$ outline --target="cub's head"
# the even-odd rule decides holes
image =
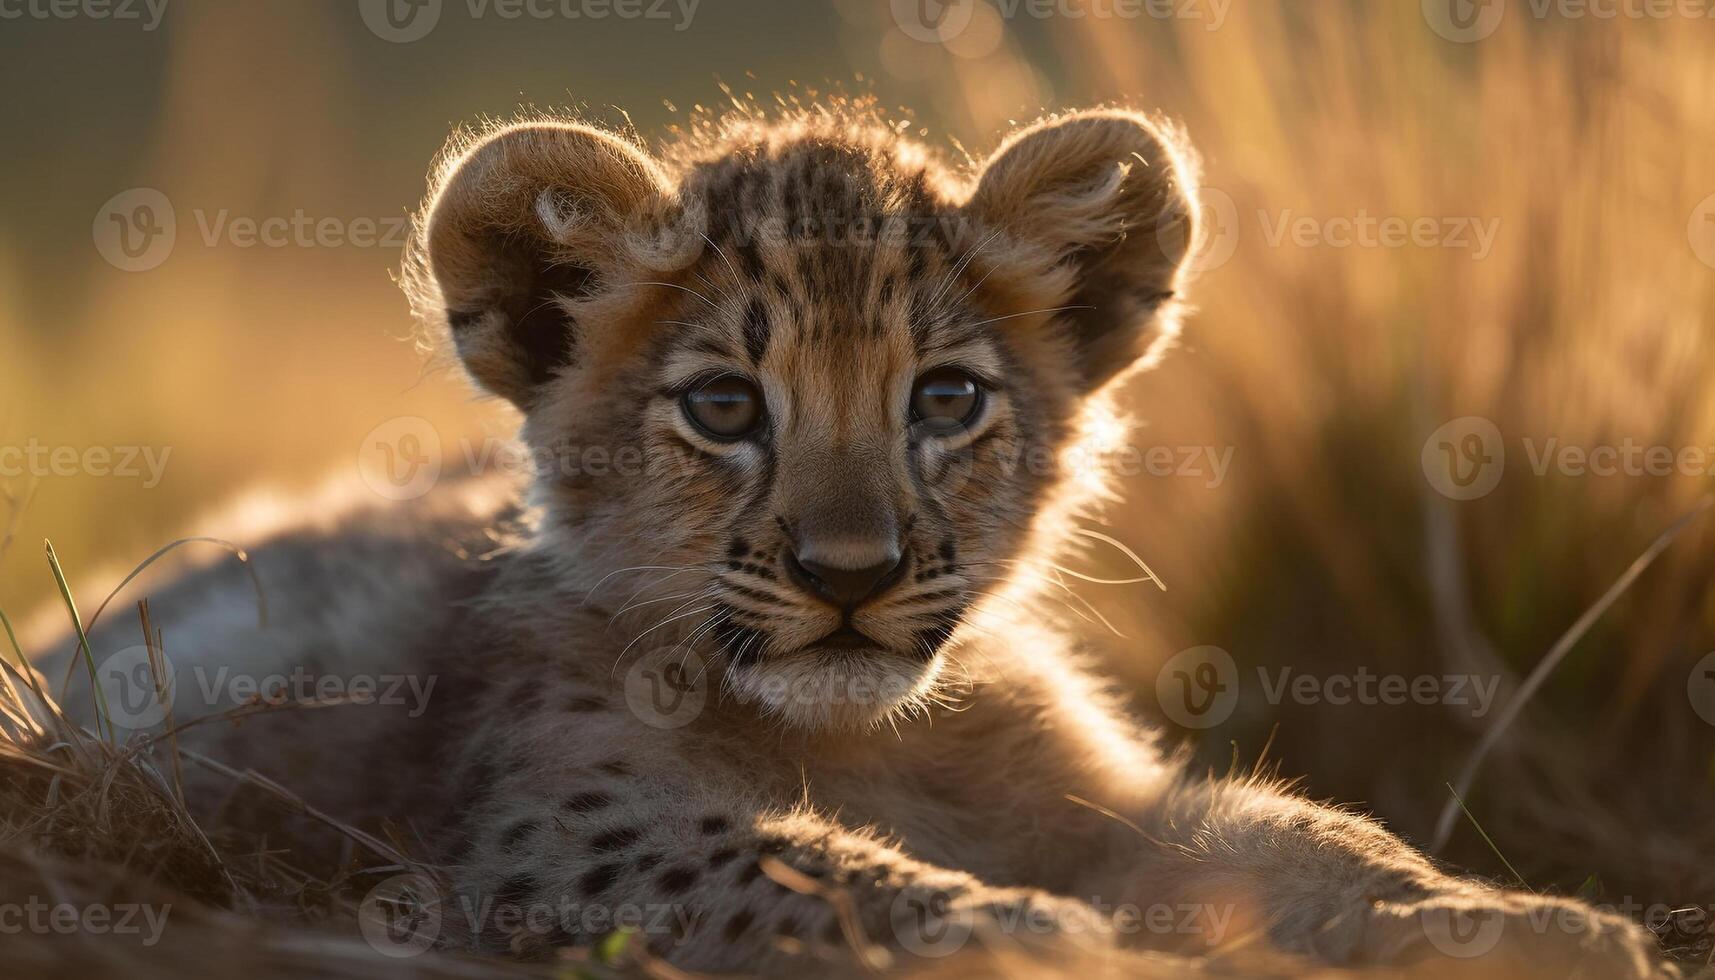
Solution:
[[[729,124],[655,157],[615,135],[577,123],[535,122],[493,131],[449,153],[421,222],[412,283],[421,316],[446,332],[475,382],[521,410],[544,524],[536,548],[559,572],[568,601],[619,612],[632,628],[608,632],[614,651],[642,633],[632,652],[680,644],[708,659],[730,693],[798,725],[871,724],[927,695],[974,607],[1002,586],[1062,489],[1055,454],[1077,436],[1089,398],[1119,373],[1149,357],[1173,331],[1174,300],[1195,222],[1193,175],[1166,130],[1128,111],[1096,111],[1060,117],[1016,132],[970,178],[944,170],[926,151],[878,125],[821,118]]]

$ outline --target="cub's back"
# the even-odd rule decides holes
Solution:
[[[421,792],[431,773],[413,771],[412,762],[430,763],[426,743],[436,736],[442,664],[480,658],[480,651],[453,650],[465,602],[482,589],[492,566],[485,558],[505,546],[497,531],[516,518],[514,489],[496,480],[470,480],[444,485],[420,500],[398,503],[354,496],[303,523],[248,541],[243,529],[218,528],[250,553],[248,566],[224,556],[164,584],[144,578],[114,600],[90,635],[91,650],[117,736],[163,729],[160,702],[144,689],[151,678],[134,600],[146,595],[173,676],[172,721],[177,724],[235,709],[258,696],[339,703],[324,707],[283,707],[248,716],[240,726],[216,721],[183,731],[180,743],[235,769],[252,769],[353,822],[397,807],[403,794]],[[67,630],[39,648],[50,653],[37,663],[66,710],[77,721],[93,728],[96,716],[88,669],[76,654],[76,638]],[[203,774],[192,786],[209,806],[223,801],[233,786],[230,779]],[[79,595],[86,617],[103,590]],[[259,624],[258,584],[266,607],[266,625]]]

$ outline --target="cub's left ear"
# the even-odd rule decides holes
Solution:
[[[1093,390],[1128,367],[1155,354],[1177,331],[1173,307],[1196,228],[1195,181],[1190,150],[1142,115],[1113,109],[1074,114],[1031,126],[1011,136],[986,164],[967,208],[980,225],[1002,231],[1057,280],[1058,306],[1079,307],[1062,313],[1084,382]]]
[[[529,411],[545,383],[574,361],[581,334],[597,325],[578,322],[574,312],[625,280],[631,256],[630,221],[659,207],[669,197],[669,184],[659,165],[631,144],[602,130],[576,123],[548,121],[501,127],[444,164],[419,222],[412,258],[407,262],[408,287],[420,319],[448,332],[468,373],[484,388]]]

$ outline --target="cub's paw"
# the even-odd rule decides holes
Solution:
[[[1629,919],[1573,900],[1517,893],[1473,890],[1406,902],[1376,901],[1361,918],[1361,929],[1351,960],[1357,964],[1405,967],[1410,975],[1441,976],[1454,969],[1462,976],[1519,978],[1540,977],[1558,980],[1613,980],[1679,978],[1678,969],[1662,961],[1653,935]]]
[[[995,889],[962,892],[954,890],[909,889],[900,893],[891,910],[888,939],[909,958],[935,959],[982,950],[993,953],[1054,948],[1108,949],[1113,945],[1113,926],[1102,916],[1084,903],[1027,890]]]

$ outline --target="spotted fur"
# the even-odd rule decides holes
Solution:
[[[1579,936],[1534,927],[1532,914],[1583,907],[1452,878],[1368,819],[1303,801],[1264,781],[1188,779],[1035,606],[1033,564],[1051,552],[1100,485],[1020,460],[1113,430],[1109,383],[1155,358],[1174,335],[1195,217],[1195,166],[1181,136],[1161,122],[1118,109],[1071,114],[1023,128],[967,173],[860,113],[839,110],[716,123],[657,153],[584,123],[540,119],[460,137],[438,167],[406,273],[413,304],[480,385],[517,406],[535,470],[521,510],[403,511],[413,533],[388,538],[365,510],[328,537],[287,536],[256,551],[255,564],[291,563],[273,610],[279,623],[315,622],[329,670],[386,661],[442,678],[434,710],[416,719],[367,712],[339,726],[282,714],[221,737],[220,751],[294,784],[330,813],[408,814],[457,886],[441,942],[541,958],[598,941],[621,909],[667,912],[636,927],[652,953],[691,970],[799,973],[817,963],[884,965],[948,951],[932,937],[963,923],[968,944],[1062,940],[1207,952],[1258,943],[1336,964],[1389,964],[1437,954],[1436,923],[1464,913],[1495,914],[1504,927],[1496,951],[1459,965],[1544,970],[1589,960],[1603,976],[1649,974],[1648,937],[1628,922],[1596,914]],[[242,580],[206,572],[157,602],[180,671],[242,644],[245,628],[215,614],[244,595]],[[711,375],[742,375],[764,394],[768,424],[751,439],[718,442],[687,421],[681,395]],[[951,433],[914,430],[908,411],[913,380],[944,364],[970,372],[986,390],[982,412]],[[864,603],[842,608],[797,585],[795,555],[856,569],[897,548],[903,573]],[[1107,916],[1123,905],[1223,910],[1224,928],[1127,931]],[[434,573],[387,585],[412,548],[434,554]],[[442,549],[505,522],[498,549]],[[278,663],[308,655],[291,632],[266,647]],[[317,778],[333,758],[345,780]]]

